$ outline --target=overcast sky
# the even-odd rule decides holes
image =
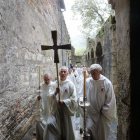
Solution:
[[[81,22],[80,17],[79,15],[79,19],[77,15],[76,17],[76,20],[73,19],[73,13],[71,9],[72,5],[73,5],[75,0],[64,0],[66,8],[66,11],[62,14],[64,14],[65,21],[68,29],[68,31],[70,35],[71,40],[71,44],[75,47],[76,50],[81,49],[81,47],[84,47],[85,49],[86,45],[86,39],[85,35],[82,34],[79,29],[80,25],[82,28],[82,20]],[[104,3],[108,3],[108,0],[98,0],[96,1],[100,1],[100,5],[104,7],[107,5],[103,4]],[[106,15],[106,19],[105,20],[110,16],[108,15]],[[94,37],[93,34],[92,36]]]
[[[72,13],[71,8],[72,4],[73,6],[74,0],[63,0],[65,1],[66,11],[64,13],[65,20],[70,34],[71,36],[80,35],[81,34],[79,30],[78,31],[78,26],[82,24],[81,23],[80,19],[76,20],[73,19],[73,11]]]
[[[74,3],[74,0],[64,0],[66,8],[66,12],[65,10],[64,15],[65,20],[68,30],[69,33],[71,38],[71,41],[72,45],[76,48],[74,49],[79,49],[81,42],[83,45],[83,35],[78,28],[78,27],[82,25],[81,22],[80,18],[76,17],[77,19],[78,20],[74,20],[73,17],[73,12],[71,11],[71,7]]]

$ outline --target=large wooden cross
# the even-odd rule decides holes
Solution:
[[[47,50],[52,49],[54,50],[54,63],[56,63],[57,76],[57,80],[58,86],[59,88],[59,84],[58,69],[59,58],[58,53],[58,49],[64,49],[71,50],[71,44],[61,45],[58,46],[57,43],[57,31],[52,31],[52,37],[54,45],[52,46],[41,45],[41,49],[43,50]],[[59,101],[60,99],[60,92],[59,94]]]

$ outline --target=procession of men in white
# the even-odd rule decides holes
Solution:
[[[58,88],[56,80],[55,82],[51,82],[51,74],[44,74],[44,81],[41,85],[41,99],[37,98],[39,101],[42,109],[40,112],[40,120],[36,124],[36,135],[37,140],[75,140],[75,134],[74,136],[75,128],[75,121],[73,116],[75,115],[76,111],[79,111],[81,120],[80,124],[80,128],[83,128],[83,118],[82,120],[83,109],[78,106],[79,102],[83,102],[83,85],[84,81],[83,72],[86,68],[74,68],[73,70],[69,70],[66,66],[61,67],[59,72],[60,80],[60,85]],[[98,64],[92,64],[87,71],[86,78],[86,96],[87,100],[91,105],[87,109],[87,114],[86,121],[88,133],[90,134],[89,140],[108,140],[110,129],[110,124],[115,121],[116,117],[116,100],[113,88],[111,81],[101,74],[103,68]],[[60,94],[60,99],[59,101],[58,94]]]

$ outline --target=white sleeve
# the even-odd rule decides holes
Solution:
[[[108,83],[108,89],[106,94],[106,98],[104,106],[103,106],[101,111],[110,121],[114,122],[116,119],[116,100],[114,92],[113,87],[111,83]]]

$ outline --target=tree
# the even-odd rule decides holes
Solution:
[[[83,55],[85,51],[85,49],[83,48],[76,50],[75,55]]]
[[[75,0],[75,2],[73,6],[72,5],[72,10],[74,13],[75,17],[78,16],[80,16],[82,21],[82,29],[83,27],[82,31],[83,33],[89,36],[93,30],[97,33],[97,32],[101,27],[104,23],[107,18],[108,18],[110,14],[114,14],[114,11],[110,8],[112,7],[108,4],[108,0]]]

